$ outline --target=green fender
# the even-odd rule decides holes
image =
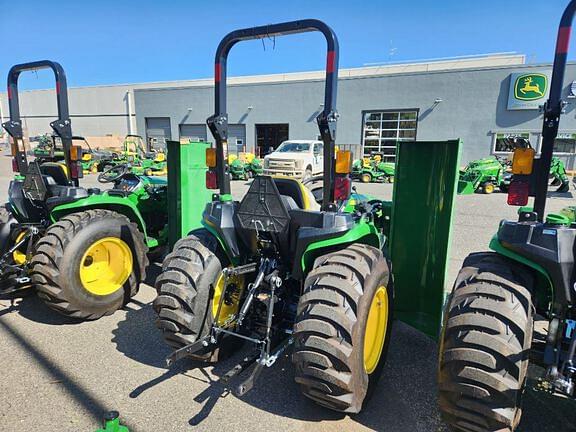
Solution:
[[[547,271],[543,267],[516,253],[515,252],[505,248],[499,241],[497,235],[494,235],[489,244],[489,248],[495,252],[530,268],[536,272],[537,277],[537,281],[535,293],[539,305],[551,304],[549,303],[554,297],[554,291],[553,284]]]
[[[301,259],[301,266],[303,274],[306,275],[311,269],[315,259],[319,256],[323,255],[326,249],[333,249],[334,246],[344,247],[350,244],[357,243],[366,244],[381,249],[385,246],[386,239],[372,223],[368,223],[364,220],[362,220],[350,230],[346,232],[341,236],[315,242],[310,244],[303,253]]]
[[[128,198],[106,195],[108,194],[100,194],[98,195],[91,195],[85,198],[69,203],[57,206],[51,211],[50,216],[52,222],[56,222],[63,217],[69,214],[92,209],[104,209],[114,211],[124,215],[137,224],[144,236],[148,247],[151,248],[158,246],[158,240],[147,235],[146,225],[135,203]]]

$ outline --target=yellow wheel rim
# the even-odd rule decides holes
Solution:
[[[99,240],[92,244],[85,252],[80,262],[80,268],[79,273],[81,282],[85,290],[95,295],[105,296],[113,293],[122,288],[124,284],[132,272],[133,266],[133,258],[131,248],[122,240],[115,237],[107,237]]]
[[[218,320],[218,324],[222,326],[226,324],[230,318],[238,313],[240,299],[244,288],[244,278],[241,274],[227,277],[228,292],[222,304]],[[212,318],[216,317],[221,296],[224,292],[226,278],[223,273],[221,273],[216,283],[212,304]]]
[[[491,184],[489,184],[485,186],[485,190],[487,194],[493,193],[494,189],[494,186]]]
[[[21,251],[17,249],[12,254],[13,259],[15,264],[20,265],[22,265],[26,263],[27,259],[26,253]],[[26,234],[26,231],[21,231],[23,232],[19,233],[15,240],[15,244],[16,244],[22,240]]]
[[[363,174],[361,177],[362,182],[367,183],[369,183],[371,180],[371,176],[368,174]]]
[[[364,368],[369,375],[375,370],[379,362],[382,352],[386,335],[388,319],[388,297],[386,287],[380,286],[376,291],[371,303],[366,325],[364,339]]]

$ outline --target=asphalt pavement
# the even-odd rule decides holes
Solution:
[[[33,295],[12,304],[0,301],[0,431],[93,431],[101,425],[103,413],[112,409],[120,411],[122,421],[133,431],[308,431],[364,431],[415,432],[444,431],[436,405],[437,343],[400,322],[395,323],[388,359],[382,378],[371,402],[360,415],[346,416],[321,408],[302,396],[293,380],[293,369],[288,357],[282,358],[271,368],[264,371],[254,390],[238,399],[216,380],[240,360],[241,353],[220,364],[208,367],[184,360],[171,369],[166,368],[164,359],[170,353],[154,323],[155,315],[150,304],[156,295],[152,286],[160,268],[155,263],[135,300],[113,315],[94,322],[75,323],[50,310]],[[501,218],[515,219],[515,209],[506,205],[504,194],[472,195],[457,197],[447,287],[452,283],[465,256],[472,251],[485,250]],[[519,430],[529,432],[576,430],[576,414],[568,401],[560,400],[529,390],[525,398],[525,414]],[[5,202],[11,173],[9,157],[0,156],[0,201]],[[357,184],[358,191],[389,199],[392,193],[391,184]],[[557,210],[574,202],[573,191],[566,194],[552,194],[548,209]],[[248,188],[243,182],[233,182],[233,194],[238,198]],[[92,175],[83,183],[90,186],[98,184]]]

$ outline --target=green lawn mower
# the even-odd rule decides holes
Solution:
[[[443,284],[436,283],[445,275],[441,269],[447,258],[443,253],[448,240],[449,223],[442,228],[437,224],[450,219],[455,189],[459,141],[421,146],[423,153],[449,146],[451,156],[426,153],[404,159],[408,170],[428,164],[445,174],[441,185],[423,178],[411,191],[397,189],[395,194],[406,206],[398,210],[389,202],[351,194],[351,152],[335,151],[338,44],[335,33],[321,21],[309,19],[234,31],[225,36],[218,46],[215,67],[215,114],[206,120],[217,145],[207,150],[206,187],[218,191],[204,210],[201,229],[193,230],[177,242],[165,260],[156,283],[158,295],[154,302],[157,326],[163,333],[165,340],[174,350],[168,359],[169,364],[186,357],[215,362],[236,349],[240,341],[249,344],[255,349],[220,379],[229,382],[243,372],[252,371],[231,389],[237,395],[242,395],[251,389],[262,370],[273,365],[290,346],[295,367],[295,379],[305,396],[330,409],[352,413],[359,412],[370,397],[382,372],[389,343],[394,305],[399,298],[398,316],[421,329],[437,329],[440,323]],[[322,186],[309,188],[297,179],[257,175],[241,202],[235,201],[230,194],[230,179],[225,158],[228,133],[228,117],[226,113],[226,62],[231,47],[241,41],[311,31],[320,31],[327,40],[326,78],[323,110],[317,118],[324,154],[323,176],[306,180],[309,186],[321,180]],[[396,234],[397,242],[388,240],[395,237],[391,215],[394,211],[400,222],[396,226],[407,234]],[[399,277],[391,274],[390,251],[398,257]],[[411,280],[415,268],[420,269],[418,283]],[[446,162],[453,172],[450,177],[441,167]],[[414,199],[429,191],[435,191],[428,199]],[[434,269],[430,267],[429,250],[434,252]],[[396,296],[397,279],[405,289]],[[416,143],[407,142],[405,149],[416,149]],[[409,241],[412,236],[423,237],[418,241]],[[399,245],[397,250],[389,249],[391,244]],[[432,229],[436,236],[425,236]]]
[[[395,164],[390,162],[382,162],[382,158],[376,158],[372,157],[370,158],[365,158],[354,161],[352,167],[352,178],[360,181],[364,183],[378,182],[393,183],[395,174]]]
[[[82,147],[74,145],[68,110],[66,75],[58,63],[49,60],[12,66],[8,76],[10,120],[2,125],[12,138],[13,169],[18,175],[10,184],[8,204],[0,209],[0,298],[13,298],[33,288],[48,306],[65,315],[80,319],[95,319],[113,312],[129,301],[144,280],[148,263],[147,252],[163,244],[167,222],[167,188],[165,179],[140,177],[130,173],[128,165],[119,165],[99,174],[99,181],[113,185],[112,189],[105,191],[96,188],[86,189],[78,185],[82,174]],[[64,158],[62,162],[28,162],[24,148],[18,96],[18,77],[23,71],[50,68],[56,74],[58,119],[50,124],[62,145]]]
[[[263,166],[261,160],[255,157],[248,161],[244,161],[239,158],[234,159],[229,165],[229,170],[232,180],[248,180],[258,175],[263,175]]]
[[[489,246],[492,252],[473,253],[466,258],[447,303],[440,347],[439,368],[439,404],[444,419],[455,431],[515,431],[522,415],[522,398],[527,386],[528,365],[533,364],[535,371],[543,371],[535,390],[573,400],[576,395],[576,268],[575,264],[576,224],[569,212],[546,215],[545,210],[553,149],[563,107],[562,94],[571,27],[576,8],[576,0],[568,5],[561,19],[556,46],[549,97],[545,104],[541,156],[535,159],[535,150],[529,147],[515,149],[512,167],[513,177],[508,190],[508,204],[521,206],[518,221],[503,220]],[[535,196],[533,207],[526,207],[530,196]]]

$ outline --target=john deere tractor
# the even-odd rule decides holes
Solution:
[[[504,191],[506,190],[508,183],[506,175],[506,166],[495,156],[469,162],[465,169],[461,171],[458,187],[458,194],[472,194],[476,192],[481,192],[486,194],[490,194],[494,192],[497,187]]]
[[[560,21],[548,101],[545,103],[541,155],[535,159],[535,150],[529,147],[514,149],[512,168],[513,177],[508,190],[508,204],[521,206],[518,221],[503,220],[490,243],[491,252],[473,253],[466,258],[447,303],[440,347],[439,370],[440,409],[445,420],[455,431],[514,431],[519,423],[522,411],[522,397],[526,389],[529,363],[542,372],[537,389],[560,397],[573,399],[576,395],[576,275],[575,257],[576,245],[576,222],[563,214],[546,214],[545,209],[554,142],[557,135],[563,106],[562,94],[571,27],[576,8],[576,0],[571,0]],[[534,196],[533,206],[527,207],[529,196]]]
[[[383,203],[378,201],[360,203],[345,211],[351,188],[351,153],[335,151],[338,44],[334,33],[325,23],[315,20],[302,20],[235,31],[227,35],[221,42],[216,53],[215,86],[215,114],[207,120],[217,146],[208,150],[206,182],[209,188],[220,190],[204,210],[203,228],[180,240],[163,263],[163,272],[157,279],[158,296],[153,305],[158,314],[157,326],[162,330],[167,343],[175,348],[169,362],[186,356],[215,361],[239,340],[253,344],[255,352],[227,378],[256,363],[249,377],[234,389],[240,395],[248,391],[263,368],[271,366],[289,345],[294,344],[292,359],[296,369],[296,379],[305,395],[325,406],[339,411],[358,412],[369,397],[382,371],[390,337],[393,300],[393,280],[385,251]],[[324,146],[324,167],[323,186],[313,193],[295,179],[256,176],[242,202],[234,201],[230,193],[230,181],[226,162],[228,127],[226,108],[226,63],[230,48],[241,40],[319,30],[325,37],[328,46],[324,109],[317,119]]]
[[[251,153],[241,154],[241,157],[236,157],[231,160],[229,156],[229,169],[232,180],[247,180],[252,178],[257,175],[261,175],[263,172],[263,166],[261,160]]]
[[[143,175],[154,175],[165,176],[167,172],[167,161],[165,152],[146,152],[143,145],[144,141],[140,135],[127,134],[122,144],[122,150],[101,161],[99,171],[104,171],[117,165],[128,165],[132,174]]]
[[[60,64],[49,60],[12,66],[8,76],[10,120],[2,125],[10,135],[12,142],[13,169],[19,175],[10,183],[8,203],[0,209],[0,296],[5,299],[20,295],[24,290],[35,289],[48,306],[63,314],[80,319],[95,319],[113,312],[127,302],[138,290],[140,282],[144,280],[148,263],[147,252],[161,245],[165,236],[167,195],[166,180],[131,175],[128,165],[119,165],[99,174],[99,181],[113,185],[112,189],[105,191],[95,188],[85,189],[78,184],[82,174],[82,147],[74,145],[68,106],[66,76]],[[18,77],[23,71],[50,68],[56,75],[58,118],[50,124],[57,138],[61,141],[64,158],[61,162],[28,162],[24,147],[20,114],[18,87]]]

